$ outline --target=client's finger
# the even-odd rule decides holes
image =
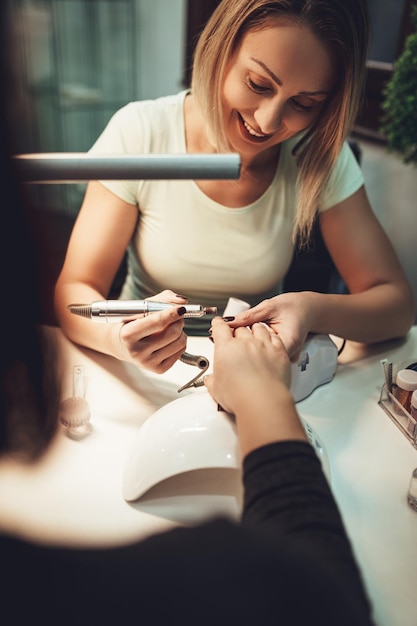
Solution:
[[[214,317],[211,323],[212,336],[214,341],[219,340],[219,342],[229,339],[233,336],[233,329],[228,326],[228,324],[219,317]]]
[[[253,335],[251,328],[246,326],[242,326],[244,327],[239,327],[234,329],[234,336],[237,337],[241,338],[250,337]]]
[[[213,382],[213,378],[212,374],[210,374],[205,376],[204,376],[203,380],[204,384],[208,390],[211,395],[214,395],[212,394]]]
[[[267,325],[263,322],[256,322],[250,327],[239,327],[234,330],[234,335],[240,338],[251,337],[255,337],[259,340],[270,343],[270,335],[272,334]]]
[[[266,323],[260,322],[252,325],[252,333],[257,339],[261,340],[265,343],[272,343],[272,345],[282,351],[286,351],[285,347],[279,335],[270,329],[270,328]]]
[[[221,404],[220,404],[216,398],[214,391],[214,378],[212,374],[208,375],[206,375],[203,380],[204,380],[204,384],[206,387],[208,391],[217,404],[217,410],[220,411],[225,411],[231,413],[231,411]]]
[[[271,341],[271,338],[272,334],[268,327],[265,323],[261,322],[257,322],[252,325],[251,329],[254,336],[260,339],[265,339],[263,340]]]

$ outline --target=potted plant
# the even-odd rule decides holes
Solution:
[[[403,51],[395,63],[393,73],[386,85],[383,94],[381,126],[381,130],[387,141],[387,150],[398,153],[404,163],[417,165],[417,5],[412,8],[412,17],[413,31],[406,38]]]

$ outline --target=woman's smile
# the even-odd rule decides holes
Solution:
[[[245,136],[250,135],[249,140],[257,141],[258,142],[262,142],[269,139],[272,135],[267,135],[256,130],[238,113],[237,114],[238,118],[241,123],[241,126],[243,126],[242,132]]]

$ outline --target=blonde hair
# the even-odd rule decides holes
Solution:
[[[286,17],[308,26],[315,36],[327,46],[336,62],[337,80],[334,90],[321,112],[319,117],[298,142],[295,152],[299,169],[298,182],[298,203],[294,227],[294,238],[298,235],[301,245],[306,245],[318,210],[321,196],[342,146],[356,119],[361,103],[365,78],[369,31],[369,21],[366,0],[222,0],[210,18],[200,36],[195,50],[191,88],[206,121],[210,138],[221,153],[230,151],[224,127],[222,112],[222,88],[228,64],[246,32],[271,27],[271,19]]]

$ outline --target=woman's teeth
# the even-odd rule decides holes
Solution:
[[[263,138],[267,136],[266,135],[260,134],[255,131],[244,119],[243,122],[243,123],[246,129],[251,135],[259,138]]]

